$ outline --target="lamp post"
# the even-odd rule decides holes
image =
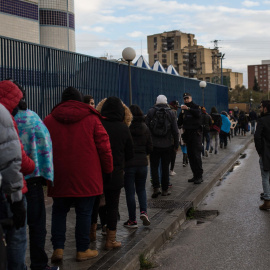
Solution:
[[[204,88],[206,87],[207,83],[204,81],[200,81],[199,85],[202,90],[202,98],[203,108],[204,106]]]
[[[127,61],[128,63],[129,80],[129,105],[132,105],[132,94],[131,77],[131,68],[130,64],[134,59],[136,57],[136,53],[134,49],[130,47],[126,47],[122,52],[122,55],[123,59]]]

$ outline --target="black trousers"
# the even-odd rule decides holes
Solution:
[[[171,146],[171,157],[170,166],[170,170],[173,171],[174,169],[175,162],[176,158],[176,154],[177,154],[175,150],[174,146],[175,145]]]
[[[116,189],[118,190],[104,190],[105,199],[106,203],[107,219],[107,228],[110,230],[116,230],[117,226],[118,213],[119,201],[121,189]]]
[[[27,180],[28,191],[25,195],[27,200],[27,222],[29,229],[30,251],[30,255],[31,263],[30,268],[33,270],[40,270],[45,269],[49,260],[45,251],[46,229],[46,213],[44,199],[43,186],[44,178],[40,177],[35,177]]]
[[[202,177],[203,173],[202,162],[201,158],[202,148],[202,136],[201,132],[197,131],[186,130],[187,134],[186,133],[188,139],[186,140],[187,152],[191,169],[193,174],[193,177],[198,179]]]
[[[164,191],[168,189],[169,179],[169,166],[171,159],[171,147],[165,148],[161,148],[155,147],[154,146],[153,151],[150,155],[150,160],[151,172],[153,183],[153,187],[155,188],[159,188],[160,186],[159,180],[158,169],[160,161],[161,159],[161,165],[162,171],[161,182],[162,190],[164,190]]]

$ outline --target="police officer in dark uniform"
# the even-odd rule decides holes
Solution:
[[[185,105],[181,105],[181,112],[178,119],[178,127],[181,127],[183,125],[184,132],[182,137],[187,146],[187,152],[190,163],[190,166],[193,173],[193,178],[189,179],[188,182],[194,182],[194,184],[201,184],[203,181],[203,177],[202,179],[203,172],[201,156],[202,148],[202,140],[201,117],[201,109],[197,104],[193,103],[191,94],[187,93],[183,93],[183,97]]]

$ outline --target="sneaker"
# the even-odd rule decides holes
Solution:
[[[58,270],[61,269],[57,266],[55,266],[49,267],[51,266],[46,266],[44,270]]]
[[[143,221],[143,225],[145,226],[149,226],[150,224],[150,223],[147,213],[144,211],[142,211],[140,215],[140,219]]]
[[[186,167],[186,163],[183,163],[183,167]]]
[[[208,152],[209,151],[205,150],[205,157],[208,157]]]
[[[170,170],[169,175],[172,176],[176,175],[176,173],[174,171]]]
[[[131,221],[129,220],[123,224],[124,227],[131,228],[138,228],[137,221]]]

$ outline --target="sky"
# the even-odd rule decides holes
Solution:
[[[207,0],[176,0],[172,1],[159,0],[75,0],[75,20],[76,52],[97,57],[107,56],[112,59],[121,59],[123,49],[127,47],[135,48],[136,54],[135,62],[141,54],[148,60],[147,45],[147,36],[168,31],[179,30],[185,33],[194,33],[198,44],[208,48],[214,48],[213,40],[218,40],[219,51],[226,54],[222,67],[231,69],[235,72],[240,72],[244,74],[244,84],[247,88],[247,65],[261,64],[261,60],[270,60],[270,0],[239,0]]]

